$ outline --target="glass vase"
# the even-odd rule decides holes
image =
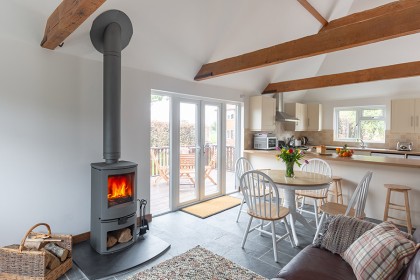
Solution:
[[[294,166],[295,162],[293,161],[289,162],[285,162],[286,168],[285,177],[288,177],[293,178],[295,176],[294,173]]]

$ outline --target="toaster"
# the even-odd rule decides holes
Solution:
[[[396,149],[402,151],[411,151],[413,149],[413,145],[412,142],[398,142],[397,145]]]

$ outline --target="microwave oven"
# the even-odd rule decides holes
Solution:
[[[276,149],[277,145],[277,137],[271,136],[254,136],[254,149],[261,150],[271,150]]]

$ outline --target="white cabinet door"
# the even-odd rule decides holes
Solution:
[[[295,131],[306,131],[307,125],[307,106],[306,104],[296,103],[296,116],[299,120],[298,122],[297,120],[295,127]]]
[[[297,122],[286,122],[285,127],[286,131],[305,131],[307,122],[307,111],[306,104],[296,103],[285,103],[284,108],[286,113],[299,119]]]
[[[397,100],[391,100],[391,132],[415,132],[415,106],[417,102],[413,99],[401,99]],[[420,112],[420,105],[418,109]]]
[[[275,131],[275,116],[276,106],[275,99],[271,97],[263,96],[254,96],[250,98],[250,131]]]
[[[414,101],[415,107],[415,115],[414,120],[415,132],[420,132],[420,99],[415,99],[415,103]]]
[[[263,97],[262,100],[262,130],[267,131],[274,131],[275,129],[275,124],[276,104],[275,99],[270,97]]]
[[[312,104],[307,104],[307,131],[321,131],[322,129],[322,106],[321,104],[317,104],[311,103]]]

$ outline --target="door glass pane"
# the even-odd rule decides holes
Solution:
[[[204,156],[205,168],[204,172],[205,192],[205,196],[211,195],[220,192],[220,189],[218,181],[218,158],[217,154],[218,148],[218,134],[220,130],[218,126],[219,106],[211,105],[205,105],[204,126],[204,135],[205,147]]]
[[[169,190],[170,183],[169,164],[169,148],[170,118],[169,113],[170,101],[170,97],[158,95],[151,95],[151,151],[150,149],[151,160],[150,166],[151,166],[150,174],[151,186],[151,200],[150,205],[151,213],[155,215],[161,213],[166,212],[170,210],[169,197],[170,199]]]
[[[187,103],[180,102],[180,151],[179,160],[180,164],[179,185],[179,202],[182,203],[193,200],[198,199],[198,185],[196,179],[196,156],[200,153],[196,153],[196,148],[198,144],[197,133],[197,104]]]
[[[225,134],[226,140],[226,193],[231,193],[237,190],[235,182],[235,147],[237,139],[236,135],[238,131],[236,126],[237,122],[238,113],[237,109],[237,105],[227,104],[226,107],[226,136]]]

